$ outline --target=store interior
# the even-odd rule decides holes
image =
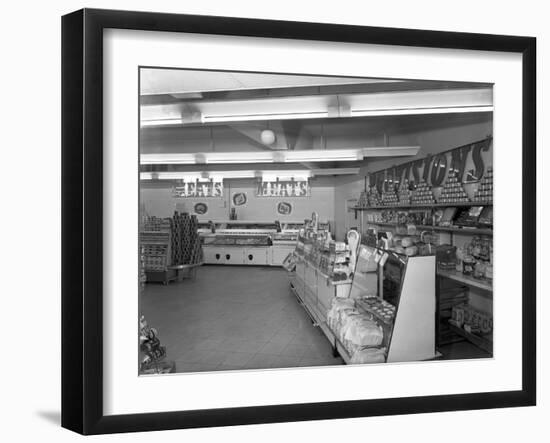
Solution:
[[[492,358],[492,272],[493,190],[492,85],[476,83],[144,68],[140,69],[140,244],[140,370],[141,374],[256,369],[268,369],[481,358]]]

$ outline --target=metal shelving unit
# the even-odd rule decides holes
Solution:
[[[354,207],[353,209],[359,211],[367,210],[400,209],[430,208],[437,207],[453,207],[476,206],[492,206],[493,202],[471,201],[466,202],[442,203],[437,203],[422,205],[405,205],[383,206],[358,207]]]

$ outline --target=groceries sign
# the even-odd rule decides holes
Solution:
[[[406,179],[411,184],[417,184],[423,180],[433,187],[443,186],[450,171],[455,171],[460,182],[466,183],[481,180],[488,166],[492,166],[492,157],[489,153],[492,143],[492,137],[434,155],[428,155],[427,157],[372,173],[368,177],[368,187],[375,187],[379,193],[398,189],[401,182]]]

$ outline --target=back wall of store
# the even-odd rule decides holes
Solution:
[[[208,204],[208,213],[198,216],[198,220],[229,220],[230,209],[233,205],[231,200],[234,193],[244,193],[248,201],[243,205],[235,207],[238,220],[253,221],[269,221],[278,220],[301,221],[310,217],[313,211],[318,213],[322,221],[334,222],[335,184],[333,177],[318,177],[311,179],[311,195],[307,197],[256,197],[256,181],[252,179],[235,179],[224,181],[224,198],[176,198],[172,196],[171,185],[163,184],[151,184],[143,185],[141,191],[142,213],[150,216],[165,217],[171,216],[174,211],[193,213],[193,208],[196,203],[200,202]],[[281,215],[277,213],[277,204],[282,201],[290,203],[292,207],[292,213],[288,215]]]

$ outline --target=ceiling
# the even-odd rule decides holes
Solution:
[[[458,124],[492,117],[492,84],[390,79],[335,77],[149,68],[142,68],[140,72],[140,106],[141,112],[140,153],[145,154],[219,152],[267,151],[317,149],[345,149],[392,145],[394,134],[425,128]],[[306,168],[337,168],[352,165],[345,162],[302,164]],[[260,134],[266,129],[274,132],[275,142],[266,144]],[[180,166],[176,169],[196,169],[197,166]],[[354,163],[354,166],[363,166],[367,159]],[[353,115],[359,108],[365,115]]]
[[[294,75],[219,71],[147,68],[141,68],[140,73],[140,95],[185,94],[220,91],[283,88],[310,86],[317,86],[400,82],[399,80],[385,79],[372,79],[345,77],[337,77]]]

